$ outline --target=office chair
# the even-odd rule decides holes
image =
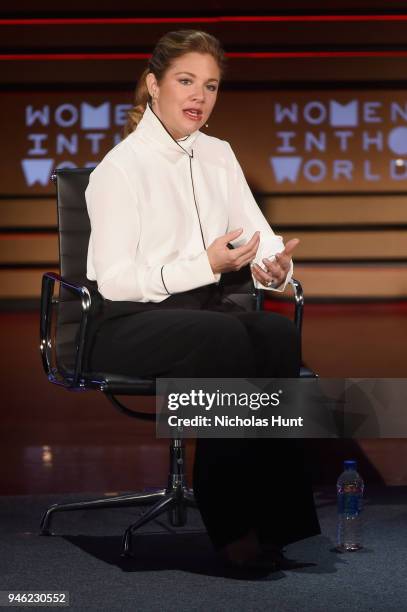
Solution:
[[[70,390],[100,390],[117,410],[130,417],[152,421],[156,419],[155,414],[129,409],[118,397],[124,395],[147,396],[155,394],[155,380],[124,376],[103,372],[86,371],[85,347],[87,326],[98,310],[103,299],[97,290],[97,284],[86,279],[86,264],[90,227],[85,198],[85,192],[92,169],[57,169],[52,179],[56,182],[58,218],[60,274],[44,273],[42,281],[40,334],[40,347],[43,366],[49,381]],[[186,508],[195,504],[192,490],[186,486],[185,447],[183,440],[172,438],[169,447],[170,453],[168,482],[166,487],[152,492],[135,493],[79,502],[53,505],[46,510],[41,522],[41,534],[51,536],[51,520],[56,512],[153,504],[125,531],[122,544],[122,556],[132,556],[132,535],[138,528],[167,511],[172,526],[183,526],[186,522]],[[235,276],[235,285],[228,286],[228,298],[253,309],[262,310],[264,300],[263,291],[255,290],[252,282],[247,282],[246,290],[242,292],[239,276]],[[304,298],[300,283],[292,278],[291,283],[294,292],[295,310],[294,323],[301,334]],[[301,376],[313,376],[312,372],[303,366]]]

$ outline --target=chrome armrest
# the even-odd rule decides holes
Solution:
[[[288,284],[292,287],[294,298],[294,323],[301,337],[303,317],[304,295],[301,283],[295,278],[291,278]],[[261,289],[254,289],[253,294],[255,300],[256,310],[259,311],[263,310],[265,290]]]
[[[289,282],[292,287],[294,295],[295,307],[294,318],[294,322],[298,331],[301,337],[302,330],[303,316],[304,298],[304,294],[302,286],[300,282],[296,279],[292,277]]]
[[[91,296],[87,287],[76,284],[65,279],[59,275],[54,273],[48,272],[43,275],[42,280],[41,302],[40,325],[40,349],[44,371],[51,382],[69,387],[80,387],[83,362],[83,358],[84,342],[88,316],[91,306]],[[65,289],[76,295],[81,302],[82,313],[79,328],[79,333],[76,348],[74,371],[73,378],[68,383],[60,381],[58,369],[53,363],[53,358],[52,353],[53,345],[51,335],[53,308],[52,310],[52,304],[56,302],[53,297],[55,284],[57,282],[61,284]]]

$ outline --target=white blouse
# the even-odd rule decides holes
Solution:
[[[178,141],[174,140],[148,105],[136,130],[109,152],[91,174],[86,197],[91,226],[87,265],[87,278],[97,281],[100,292],[106,299],[145,302],[161,302],[170,295],[218,282],[221,276],[213,273],[205,250],[216,238],[234,229],[243,228],[243,233],[232,245],[237,246],[249,240],[256,230],[260,230],[260,244],[255,260],[260,266],[264,257],[270,257],[284,249],[282,238],[274,234],[255,201],[230,145],[226,142],[196,131],[185,139]],[[286,281],[275,290],[283,291],[292,273],[292,267]],[[255,281],[257,287],[268,288]]]

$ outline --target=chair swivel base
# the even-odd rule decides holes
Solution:
[[[170,470],[167,488],[159,489],[153,491],[125,494],[112,497],[105,497],[96,499],[63,504],[55,504],[49,507],[44,514],[41,521],[40,531],[41,535],[52,535],[51,526],[53,515],[57,512],[123,507],[131,507],[141,505],[147,505],[152,506],[142,514],[135,523],[129,526],[123,537],[122,556],[132,556],[131,538],[134,531],[167,511],[170,523],[174,526],[182,526],[186,524],[188,506],[196,506],[193,491],[186,486],[185,471],[185,449],[184,444],[181,440],[173,439],[170,445]]]
[[[184,526],[187,518],[186,506],[196,506],[193,491],[184,486],[177,486],[166,489],[158,489],[154,491],[129,494],[63,504],[54,504],[47,509],[42,518],[40,529],[41,535],[53,535],[51,528],[51,523],[54,513],[58,512],[107,508],[129,507],[154,504],[140,516],[138,520],[126,530],[123,540],[122,555],[131,556],[131,534],[139,527],[148,523],[167,511],[170,523],[174,526]]]

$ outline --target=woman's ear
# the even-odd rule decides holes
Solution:
[[[146,79],[146,84],[149,94],[152,99],[156,99],[158,91],[158,86],[155,75],[151,72],[147,74]]]

